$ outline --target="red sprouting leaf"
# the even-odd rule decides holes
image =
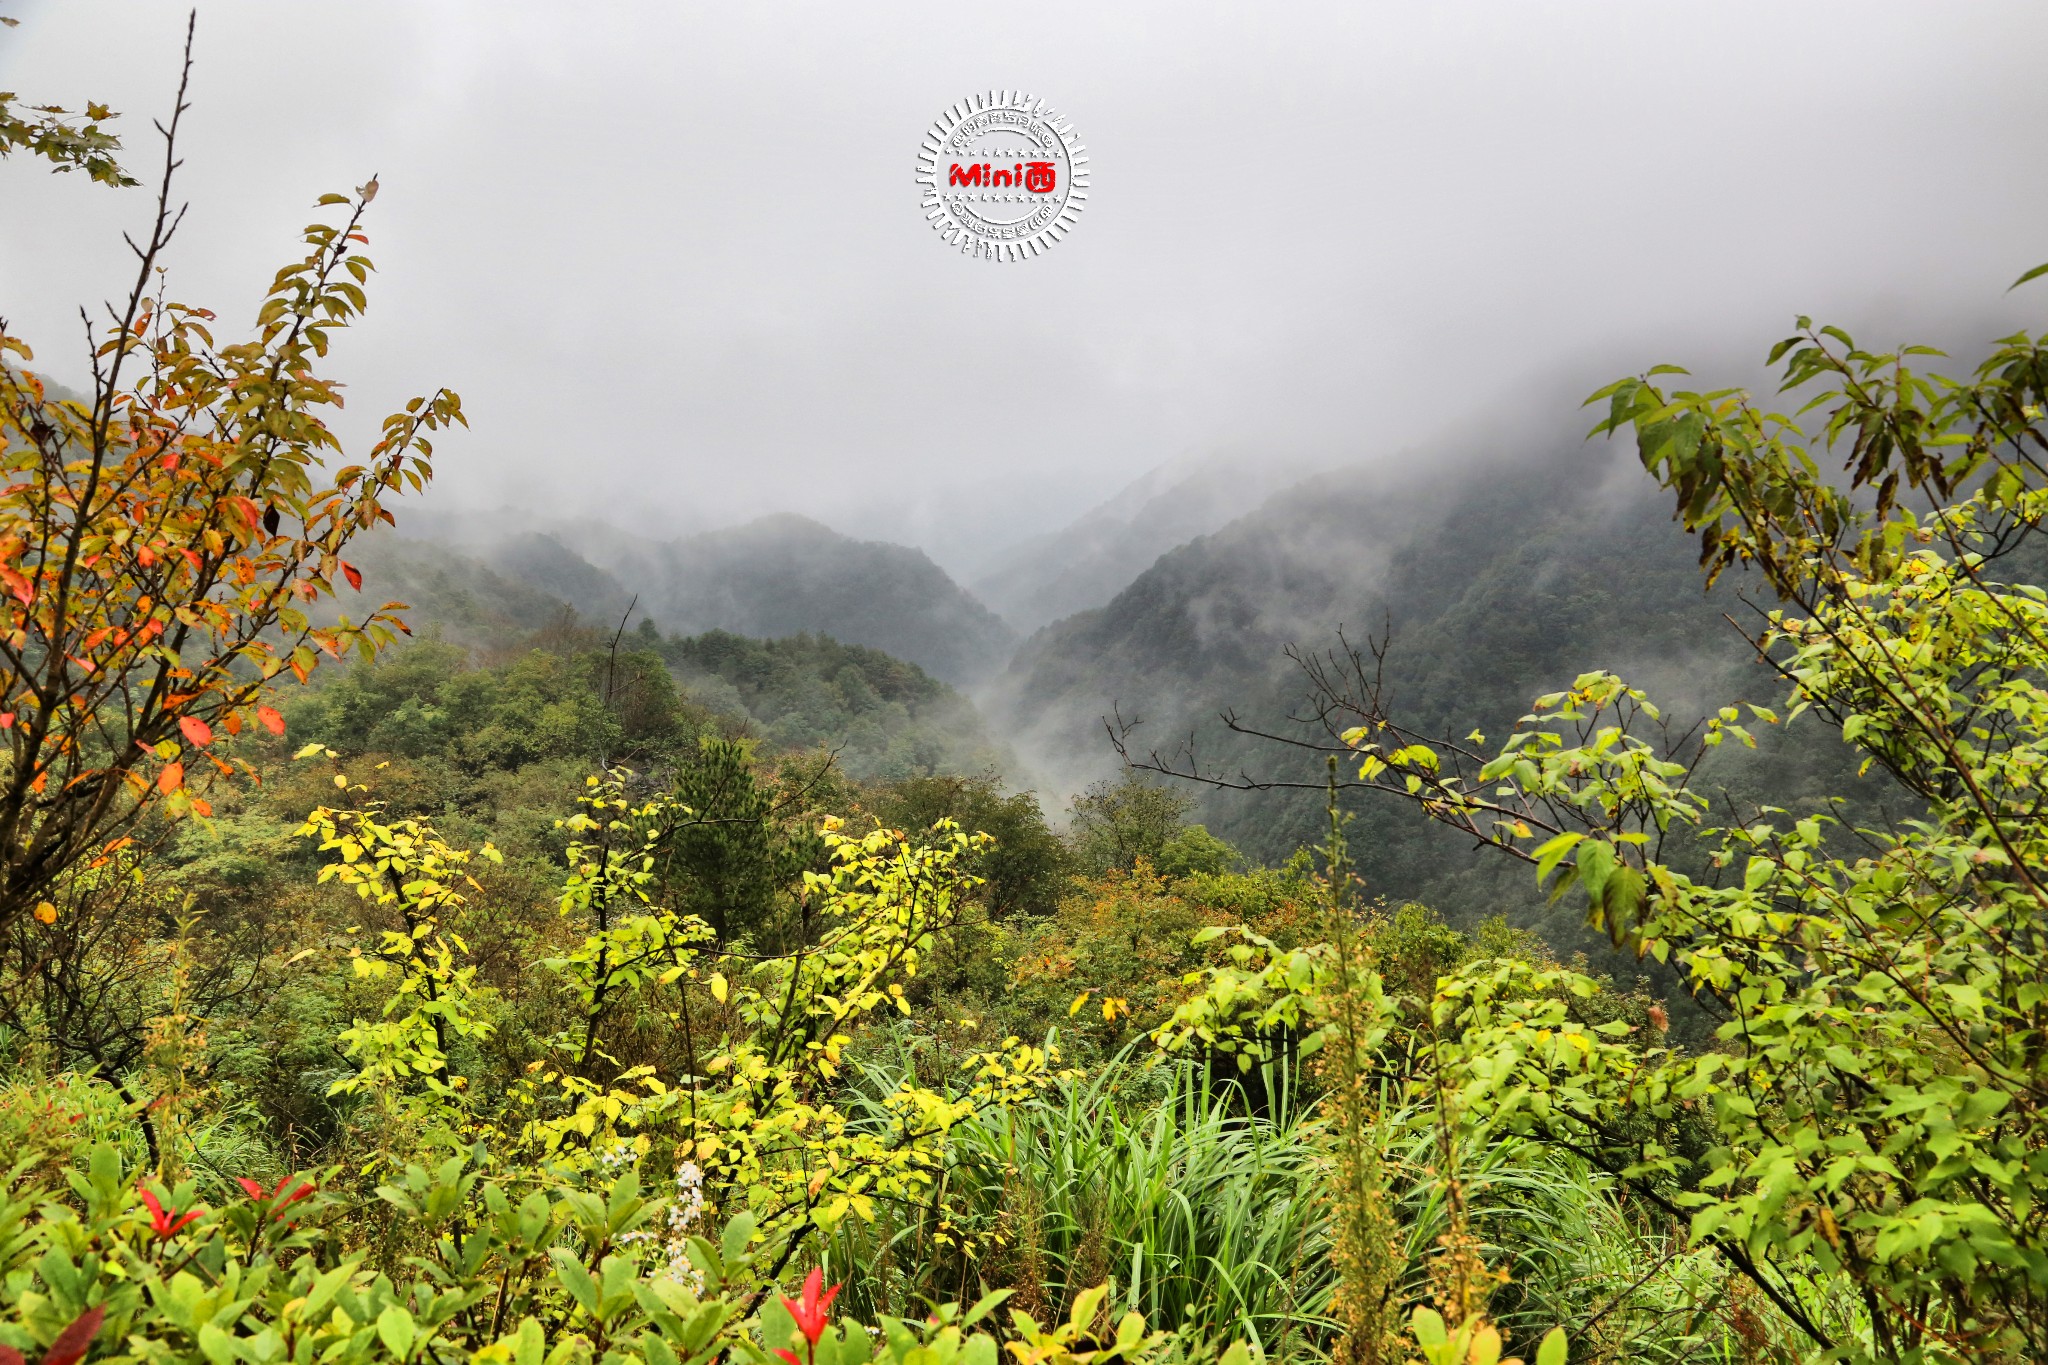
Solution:
[[[160,792],[168,794],[176,790],[184,783],[184,767],[182,762],[171,762],[161,772],[157,780],[157,785]]]
[[[808,1342],[814,1347],[825,1330],[830,1306],[843,1286],[835,1284],[828,1289],[823,1288],[822,1268],[813,1268],[803,1286],[801,1302],[782,1296],[782,1303]]]
[[[179,721],[179,728],[185,739],[195,746],[204,747],[210,744],[213,739],[212,730],[205,722],[194,716],[184,716]]]
[[[256,714],[259,722],[274,735],[282,735],[286,727],[282,715],[275,709],[267,705],[258,707]]]
[[[346,561],[338,561],[344,575],[354,590],[360,592],[362,587],[362,575],[356,567]]]
[[[74,1365],[83,1358],[102,1325],[105,1315],[105,1305],[95,1305],[84,1312],[60,1333],[51,1343],[44,1355],[42,1365]]]

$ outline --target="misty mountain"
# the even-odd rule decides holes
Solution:
[[[355,541],[349,552],[364,581],[359,594],[338,581],[335,599],[315,612],[325,618],[337,610],[358,622],[387,602],[401,602],[409,609],[400,614],[416,635],[433,635],[467,649],[507,647],[569,617],[572,609],[565,596],[528,581],[517,569],[532,562],[515,559],[514,572],[503,572],[471,554],[449,546],[380,532]]]
[[[772,751],[832,749],[842,769],[855,777],[891,779],[937,773],[973,773],[1013,766],[1007,751],[990,739],[971,701],[917,665],[874,648],[811,634],[758,640],[719,630],[692,636],[662,633],[652,619],[642,615],[622,647],[657,654],[701,718],[723,732],[759,737]],[[534,648],[571,656],[603,644],[632,597],[617,580],[547,536],[521,532],[472,554],[447,545],[373,534],[351,552],[364,580],[360,594],[343,586],[322,615],[331,620],[335,609],[361,620],[369,608],[394,600],[408,604],[403,616],[423,645],[420,654],[401,644],[376,684],[346,682],[340,670],[321,670],[316,697],[335,688],[356,700],[349,725],[359,736],[376,730],[403,698],[389,692],[401,682],[416,689],[413,711],[390,728],[387,747],[413,752],[390,737],[402,732],[428,747],[453,736],[433,736],[439,688],[456,661],[519,660]]]
[[[983,699],[984,711],[1050,791],[1074,791],[1116,769],[1103,718],[1141,721],[1131,747],[1172,757],[1190,742],[1205,770],[1319,784],[1324,774],[1312,755],[1233,734],[1217,719],[1225,711],[1269,731],[1294,734],[1308,688],[1287,647],[1320,651],[1392,632],[1384,667],[1400,715],[1426,733],[1460,737],[1477,728],[1498,742],[1537,694],[1560,688],[1584,671],[1606,667],[1645,689],[1685,726],[1703,709],[1740,698],[1772,706],[1782,690],[1722,617],[1746,612],[1737,582],[1703,593],[1692,541],[1671,525],[1668,504],[1635,464],[1584,448],[1422,491],[1389,491],[1384,479],[1360,470],[1318,477],[1277,496],[1255,512],[1166,554],[1107,604],[1039,631]],[[1352,849],[1375,893],[1422,900],[1465,922],[1504,909],[1569,943],[1577,910],[1546,911],[1524,867],[1478,854],[1395,799],[1357,799]],[[1845,747],[1815,720],[1782,737],[1766,734],[1759,754],[1716,753],[1714,780],[1739,795],[1768,774],[1780,791],[1856,790]],[[1280,859],[1327,828],[1319,792],[1205,792],[1200,819],[1257,858]]]
[[[625,584],[564,545],[555,535],[529,531],[477,548],[478,558],[493,572],[557,598],[573,609],[584,624],[596,628],[616,628],[631,608],[637,617],[645,614],[633,606],[634,592]]]
[[[1170,549],[1218,529],[1251,511],[1277,491],[1299,482],[1315,468],[1311,461],[1224,454],[1176,460],[1160,465],[1066,527],[1026,539],[1007,550],[970,584],[974,593],[1019,629],[1029,631],[1061,618],[1103,605]]]
[[[949,684],[971,684],[1001,669],[1017,639],[1008,624],[959,586],[921,550],[885,542],[856,540],[802,516],[786,514],[664,543],[621,538],[607,545],[580,538],[575,547],[586,557],[640,594],[640,609],[666,630],[690,636],[717,629],[765,639],[819,633],[842,643],[870,646],[911,662]]]
[[[891,543],[853,539],[805,517],[785,514],[665,542],[629,534],[605,523],[567,520],[554,525],[527,519],[442,513],[410,520],[405,530],[472,557],[496,576],[568,602],[590,626],[612,628],[624,618],[630,602],[636,619],[652,619],[661,630],[684,636],[719,630],[750,637],[776,639],[808,633],[879,650],[916,664],[937,678],[959,686],[979,682],[1002,668],[1018,637],[1006,623],[964,590],[921,550]]]

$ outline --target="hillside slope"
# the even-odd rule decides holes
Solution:
[[[809,633],[876,649],[913,663],[951,685],[972,685],[1002,669],[1017,640],[1015,632],[918,549],[886,542],[857,540],[793,513],[767,517],[739,526],[662,542],[585,520],[549,524],[500,516],[441,512],[409,522],[406,533],[478,560],[497,576],[570,603],[588,626],[615,628],[633,603],[632,620],[651,619],[663,631],[686,636],[721,630],[756,638],[780,638]]]
[[[1308,461],[1217,455],[1163,463],[1060,531],[1030,538],[1006,551],[970,585],[973,592],[1016,627],[1027,632],[1082,611],[1102,606],[1170,549],[1217,530],[1253,510],[1273,494],[1302,480],[1312,471]]]
[[[1017,639],[1005,622],[959,586],[921,551],[885,542],[856,540],[799,515],[785,514],[662,544],[622,542],[613,551],[585,542],[576,548],[641,595],[641,609],[667,631],[692,635],[718,629],[768,639],[811,633],[877,649],[911,662],[948,684],[971,684],[1001,669]]]
[[[1698,710],[1740,697],[1770,705],[1780,690],[1722,616],[1745,611],[1734,584],[1703,594],[1690,540],[1671,527],[1667,507],[1640,470],[1583,448],[1431,494],[1390,495],[1367,472],[1315,478],[1220,531],[1168,553],[1105,607],[1066,619],[1032,637],[984,699],[985,713],[1050,790],[1073,791],[1116,768],[1102,720],[1113,712],[1142,721],[1133,746],[1172,755],[1191,739],[1205,769],[1318,783],[1322,771],[1312,756],[1229,733],[1217,716],[1229,710],[1267,730],[1287,730],[1307,691],[1285,648],[1331,649],[1341,628],[1355,645],[1392,629],[1385,670],[1405,718],[1434,734],[1503,736],[1535,695],[1567,685],[1579,672],[1606,667],[1646,688],[1686,725]],[[1507,908],[1570,943],[1575,910],[1546,911],[1524,868],[1470,850],[1390,799],[1360,804],[1352,844],[1374,892],[1431,902],[1464,922]],[[1768,735],[1760,754],[1720,759],[1713,779],[1738,795],[1769,780],[1780,794],[1852,789],[1845,748],[1817,723],[1802,723],[1789,742]],[[1208,791],[1200,815],[1210,828],[1258,857],[1278,860],[1326,827],[1317,795]]]

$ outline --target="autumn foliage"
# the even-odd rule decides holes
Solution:
[[[0,925],[36,905],[63,870],[120,835],[154,802],[173,814],[210,812],[195,777],[233,777],[247,762],[215,752],[217,735],[255,726],[281,734],[283,717],[263,699],[270,680],[287,673],[303,683],[322,654],[372,653],[403,627],[388,605],[363,621],[318,625],[310,611],[342,579],[359,588],[360,575],[344,556],[352,539],[390,516],[382,499],[431,479],[429,432],[463,419],[457,395],[442,389],[387,417],[363,461],[349,464],[325,414],[342,406],[340,385],[318,373],[333,341],[366,307],[363,219],[377,185],[319,200],[340,219],[306,227],[303,256],[276,272],[248,340],[217,341],[214,312],[169,299],[163,262],[182,215],[170,192],[183,88],[176,113],[165,127],[165,164],[149,229],[132,243],[137,269],[124,299],[107,306],[108,325],[90,329],[90,394],[69,398],[31,369],[32,350],[0,321],[0,735]]]

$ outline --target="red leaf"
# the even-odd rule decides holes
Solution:
[[[4,581],[9,591],[24,605],[30,604],[35,593],[27,578],[10,568],[0,564],[0,581]]]
[[[239,1177],[236,1181],[245,1191],[252,1200],[260,1200],[266,1197],[266,1192],[261,1184],[255,1180],[245,1177]]]
[[[15,713],[11,712],[0,713],[0,730],[11,728],[15,722]]]
[[[9,1346],[0,1343],[0,1365],[26,1365],[25,1359],[20,1352]]]
[[[362,575],[356,567],[346,561],[339,561],[341,570],[353,589],[360,592],[362,587]]]
[[[182,785],[184,778],[184,767],[182,762],[172,762],[163,769],[158,778],[157,785],[160,792],[168,794],[176,790]]]
[[[286,729],[283,717],[276,709],[268,706],[259,706],[256,713],[259,722],[274,735],[282,735]]]
[[[192,715],[180,718],[179,728],[186,740],[196,746],[205,747],[213,741],[212,729],[203,721]]]
[[[84,1312],[59,1334],[46,1351],[41,1365],[74,1365],[83,1358],[102,1325],[105,1315],[105,1305],[96,1305]]]

